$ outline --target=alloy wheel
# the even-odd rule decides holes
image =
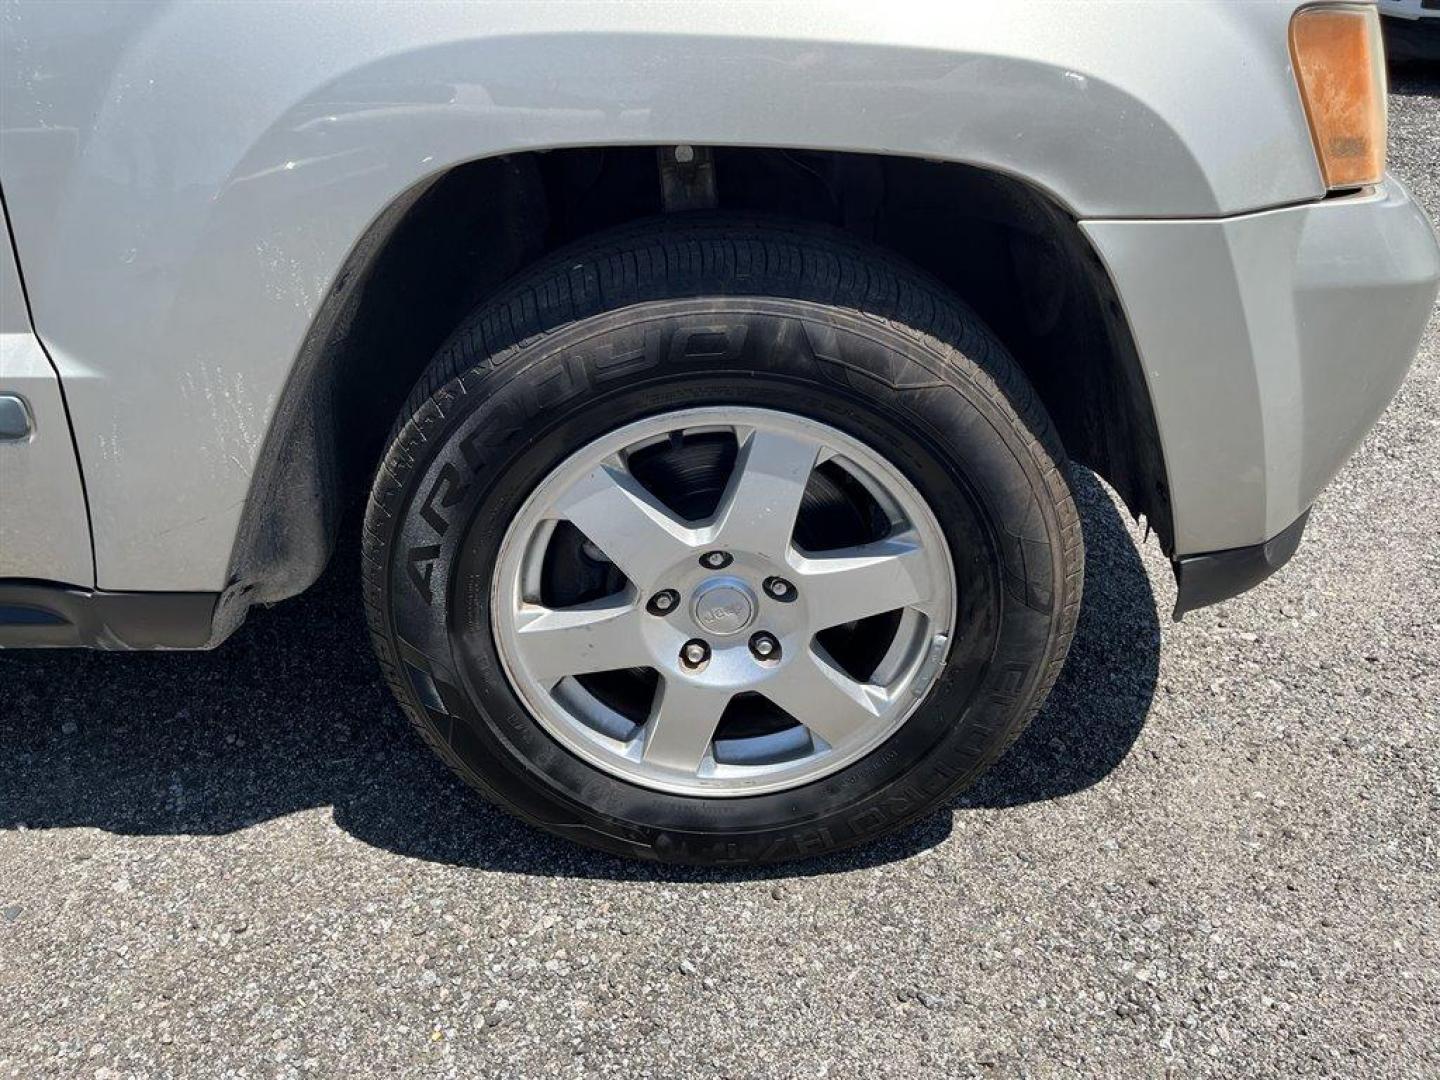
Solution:
[[[508,528],[494,568],[491,629],[506,675],[542,727],[565,748],[613,775],[653,790],[710,797],[750,795],[796,787],[840,770],[885,742],[920,704],[951,640],[956,580],[948,548],[934,515],[909,480],[876,450],[828,424],[764,408],[718,407],[669,412],[624,426],[571,454],[541,481]]]

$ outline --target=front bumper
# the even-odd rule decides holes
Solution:
[[[1440,248],[1433,228],[1400,180],[1391,177],[1365,194],[1221,219],[1081,222],[1112,276],[1140,355],[1157,422],[1171,498],[1177,562],[1268,544],[1297,521],[1358,444],[1398,389],[1418,346],[1440,284]]]

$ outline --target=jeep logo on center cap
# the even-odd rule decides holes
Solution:
[[[738,582],[727,581],[713,583],[702,587],[697,593],[693,605],[693,613],[696,623],[706,632],[718,635],[730,635],[744,630],[755,616],[755,601],[748,589]]]

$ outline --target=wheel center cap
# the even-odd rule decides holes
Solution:
[[[734,579],[725,578],[708,580],[696,590],[691,608],[696,623],[706,632],[717,635],[730,635],[744,630],[754,619],[756,607],[755,597],[744,584]]]

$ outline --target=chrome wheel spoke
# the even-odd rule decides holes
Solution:
[[[651,714],[643,730],[642,759],[645,764],[680,771],[692,776],[697,773],[709,750],[720,718],[731,697],[731,692],[678,676],[667,676],[658,690]]]
[[[652,661],[642,636],[640,622],[644,616],[632,599],[608,598],[594,603],[568,608],[548,608],[536,605],[524,605],[515,616],[516,637],[522,658],[537,680],[548,689],[562,677],[649,665]]]
[[[780,557],[788,550],[809,477],[823,450],[818,441],[794,434],[754,429],[742,440],[733,473],[716,517],[713,544],[718,547],[735,548]]]
[[[880,688],[859,682],[845,673],[821,652],[811,649],[786,664],[764,687],[765,695],[833,747],[850,742],[875,722],[889,703],[886,693]]]
[[[817,631],[905,607],[925,607],[935,596],[931,559],[913,530],[892,538],[860,546],[792,558],[796,584],[806,598],[813,628]]]
[[[555,515],[573,523],[642,591],[657,583],[664,571],[689,555],[698,537],[694,530],[676,517],[622,467],[603,463],[589,471],[560,496],[553,507]]]

